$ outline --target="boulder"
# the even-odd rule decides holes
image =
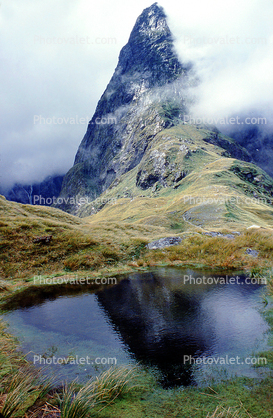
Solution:
[[[147,245],[147,248],[150,249],[161,249],[172,246],[177,245],[178,245],[182,242],[182,238],[180,237],[166,237],[152,242]]]

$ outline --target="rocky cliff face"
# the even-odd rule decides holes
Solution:
[[[63,178],[63,176],[58,175],[56,176],[49,176],[44,179],[41,183],[25,184],[15,184],[11,189],[0,191],[5,196],[7,200],[25,204],[34,204],[38,205],[51,206],[53,201],[59,196],[61,189]]]
[[[128,42],[121,51],[117,67],[114,74],[100,100],[76,155],[74,166],[67,174],[64,180],[61,196],[65,197],[86,196],[93,198],[108,188],[114,180],[133,168],[140,162],[152,138],[169,124],[172,116],[179,116],[184,107],[184,100],[181,96],[181,84],[186,85],[189,66],[184,66],[179,62],[173,47],[173,39],[163,9],[156,4],[144,10],[137,20]],[[159,104],[167,103],[170,98],[178,102],[169,109],[163,108]],[[63,208],[68,210],[67,206]]]
[[[262,126],[256,125],[249,126],[243,125],[229,133],[230,136],[236,140],[236,142],[246,149],[249,153],[253,161],[264,170],[273,178],[273,137],[272,128],[264,129],[268,126],[260,125]]]
[[[128,42],[121,51],[116,70],[100,100],[76,155],[74,165],[65,176],[61,193],[62,203],[57,206],[64,210],[80,216],[87,216],[94,213],[103,206],[103,202],[94,203],[97,197],[104,196],[99,200],[125,198],[166,196],[171,190],[178,194],[186,190],[197,182],[195,193],[202,187],[214,187],[220,181],[232,194],[234,190],[259,197],[259,183],[255,184],[250,183],[247,174],[253,177],[261,176],[266,180],[267,188],[261,191],[261,197],[271,202],[272,194],[272,179],[251,165],[242,165],[232,159],[244,161],[251,163],[253,159],[252,155],[236,141],[222,134],[215,128],[208,126],[186,124],[183,117],[191,103],[188,88],[195,80],[190,66],[180,63],[173,47],[173,39],[163,9],[156,4],[144,10],[137,20]],[[84,198],[88,204],[80,203],[80,198]],[[242,171],[247,175],[243,178],[239,176]],[[243,183],[238,183],[238,176]]]

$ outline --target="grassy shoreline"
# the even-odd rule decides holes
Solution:
[[[0,256],[0,307],[9,300],[26,292],[33,293],[33,297],[37,298],[37,284],[34,285],[35,277],[50,278],[76,277],[81,278],[88,277],[92,279],[118,276],[124,273],[145,271],[157,266],[170,266],[214,269],[218,272],[243,270],[251,277],[265,276],[269,278],[267,286],[268,292],[267,301],[273,301],[273,241],[272,230],[265,228],[256,229],[236,228],[240,234],[232,239],[208,236],[198,227],[179,232],[168,227],[122,222],[87,222],[52,208],[37,207],[15,204],[1,199],[2,207],[0,229],[1,234],[0,247],[2,252]],[[101,418],[113,417],[126,418],[160,417],[205,418],[227,417],[269,418],[273,417],[272,394],[272,378],[260,382],[250,379],[239,378],[222,385],[216,385],[211,388],[189,388],[178,390],[167,390],[160,388],[149,374],[142,370],[138,382],[138,386],[116,398],[109,406],[100,411],[95,408],[90,416]],[[31,374],[31,367],[17,349],[18,345],[14,337],[5,332],[0,320],[1,370],[7,371],[0,382],[0,417],[1,409],[7,398],[13,378],[21,368]],[[55,391],[47,393],[41,398],[42,389],[34,379],[29,395],[23,401],[23,409],[30,409],[27,414],[19,412],[8,417],[38,418],[47,409],[53,411],[47,417],[60,417],[60,395]],[[180,245],[158,250],[149,250],[146,246],[149,242],[166,236],[179,236],[183,239]],[[33,243],[36,236],[53,235],[51,242],[46,245]],[[55,291],[54,285],[47,284],[41,291],[50,293]],[[31,403],[36,405],[41,414],[35,416]],[[220,229],[221,234],[233,233],[233,229]],[[258,255],[254,256],[247,253],[247,249],[256,250]],[[273,328],[272,313],[268,318],[269,324]],[[93,289],[99,289],[99,283]]]
[[[192,387],[176,389],[163,389],[157,385],[153,376],[143,369],[134,369],[132,376],[132,385],[129,379],[122,379],[123,390],[117,395],[107,398],[102,407],[100,403],[94,404],[89,415],[70,415],[68,411],[65,415],[61,415],[62,405],[60,399],[64,399],[64,394],[70,397],[70,403],[73,398],[72,394],[87,386],[70,386],[62,389],[46,388],[41,385],[34,384],[32,390],[23,397],[22,402],[19,406],[18,411],[10,415],[1,415],[5,417],[21,417],[28,418],[49,416],[53,418],[62,417],[69,418],[73,416],[77,417],[86,416],[101,418],[113,417],[126,418],[133,417],[137,418],[150,417],[174,417],[189,418],[193,417],[202,418],[224,417],[229,418],[236,417],[271,418],[273,413],[272,399],[273,381],[269,378],[259,381],[247,378],[237,378],[221,384],[216,384],[209,387],[197,388]],[[1,348],[5,345],[6,351],[1,350],[1,361],[2,365],[0,401],[0,408],[2,407],[9,393],[10,383],[19,372],[22,378],[17,378],[18,384],[25,378],[26,373],[35,379],[35,371],[24,359],[20,351],[16,351],[17,343],[15,339],[4,331],[3,325],[0,321],[1,327],[0,332]],[[113,387],[113,380],[110,380],[110,387],[107,381],[108,389]],[[8,373],[8,379],[3,386],[3,379]],[[90,403],[93,399],[83,398]],[[43,415],[46,410],[51,415]],[[120,373],[119,368],[116,373]]]
[[[124,391],[107,405],[107,401],[103,407],[94,405],[90,416],[101,418],[114,417],[124,418],[135,417],[180,417],[189,418],[194,416],[198,418],[229,417],[237,417],[270,418],[273,414],[273,408],[271,397],[273,386],[273,379],[267,378],[259,382],[254,379],[238,378],[225,383],[203,388],[162,389],[148,372],[142,369],[137,372],[138,377],[131,376],[136,386],[131,390]],[[0,398],[0,412],[7,393],[7,387],[19,370],[27,370],[30,375],[35,372],[17,349],[18,343],[14,337],[5,332],[3,323],[0,319],[1,363],[2,375],[4,369],[4,381],[6,385],[1,385]],[[42,411],[50,410],[51,417],[60,417],[61,406],[60,397],[64,396],[52,388],[41,397],[38,393],[43,393],[42,387],[36,385],[33,390],[34,394],[25,398],[21,407],[24,415],[18,412],[9,417],[42,417]],[[18,279],[11,282],[6,281],[0,294],[0,304],[12,297],[33,288],[33,279]],[[135,261],[137,265],[117,266],[92,272],[92,277],[110,277],[116,274],[148,270],[149,267]],[[269,279],[267,287],[268,297],[272,299],[272,270],[267,269],[267,275]],[[65,273],[70,276],[86,277],[86,271]],[[256,265],[251,274],[265,274],[265,266],[257,270]],[[44,286],[49,291],[56,291],[56,285],[49,284]],[[50,277],[64,278],[62,271]],[[175,263],[169,263],[165,262],[156,263],[156,265],[178,265]],[[200,266],[200,264],[187,263],[193,267]],[[271,308],[271,326],[273,330],[272,312]],[[168,256],[174,250],[170,246]],[[97,289],[101,285],[95,285],[93,290]],[[71,388],[67,388],[67,395]],[[233,266],[235,272],[237,265]],[[174,253],[177,254],[177,247]],[[211,265],[206,267],[211,269]]]

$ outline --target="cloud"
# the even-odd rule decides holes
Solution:
[[[192,109],[192,115],[196,117],[214,118],[227,117],[234,115],[250,115],[253,110],[268,117],[268,123],[272,123],[273,85],[273,73],[271,69],[273,65],[273,29],[272,25],[273,9],[273,3],[267,0],[238,1],[232,0],[226,3],[211,1],[203,2],[196,0],[190,2],[181,13],[175,13],[172,0],[165,8],[169,18],[169,23],[176,39],[175,46],[182,61],[193,61],[200,83],[195,93],[198,99],[197,103]]]
[[[34,124],[34,119],[37,115],[47,119],[54,118],[86,118],[90,121],[98,101],[111,77],[117,64],[119,52],[127,41],[137,16],[141,13],[142,9],[150,5],[149,1],[139,1],[137,5],[132,3],[125,6],[120,0],[115,3],[108,1],[93,2],[82,0],[37,1],[3,0],[0,7],[0,19],[1,31],[0,46],[1,66],[0,70],[1,86],[0,104],[1,108],[0,122],[1,126],[0,153],[0,178],[2,187],[11,187],[14,182],[26,183],[40,181],[50,174],[64,173],[72,166],[77,149],[87,129],[87,124]]]
[[[110,79],[116,66],[120,50],[126,44],[136,19],[145,7],[149,7],[152,2],[144,0],[123,2],[121,0],[93,2],[86,0],[33,1],[29,0],[3,0],[0,7],[1,36],[0,41],[1,66],[0,70],[1,84],[0,107],[1,138],[0,163],[1,186],[9,187],[15,182],[29,182],[40,181],[48,175],[65,172],[72,166],[77,149],[86,130],[87,124],[61,124],[33,123],[36,115],[49,120],[53,118],[82,118],[91,119],[98,101]],[[183,3],[177,0],[163,0],[159,3],[165,8],[171,29],[176,39],[175,46],[182,61],[194,61],[201,83],[196,91],[199,101],[192,111],[194,115],[215,116],[245,112],[249,109],[258,109],[271,115],[273,78],[272,71],[273,58],[272,49],[273,38],[272,19],[273,5],[270,0],[230,1],[225,3],[213,1],[194,0]]]

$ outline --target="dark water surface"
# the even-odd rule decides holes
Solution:
[[[269,328],[260,311],[263,309],[263,285],[247,284],[243,275],[236,284],[200,284],[185,282],[183,276],[224,278],[223,274],[172,268],[158,268],[152,272],[128,274],[114,286],[104,286],[103,290],[93,293],[89,291],[46,299],[39,297],[37,305],[29,302],[24,295],[17,308],[3,315],[5,321],[9,323],[9,331],[19,338],[23,351],[27,353],[27,358],[33,361],[35,356],[43,356],[41,361],[53,362],[53,355],[55,359],[71,357],[70,364],[55,364],[46,366],[57,373],[61,379],[71,380],[77,376],[82,380],[108,368],[114,361],[119,365],[139,362],[154,368],[162,385],[166,387],[178,385],[202,385],[239,375],[254,377],[258,375],[259,371],[244,361],[255,362],[256,354],[267,347],[267,332]],[[236,364],[230,364],[234,356]],[[81,360],[83,364],[75,364]],[[247,359],[254,356],[254,360]]]

